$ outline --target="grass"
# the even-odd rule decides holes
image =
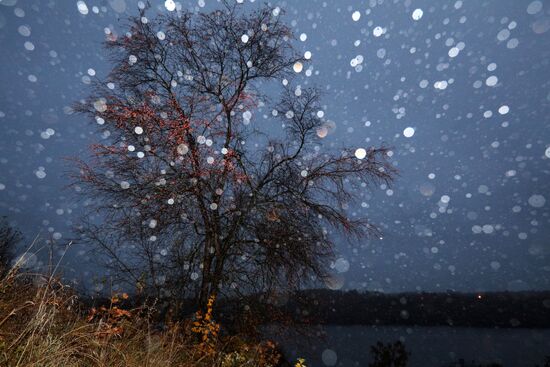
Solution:
[[[216,366],[225,367],[252,366],[273,367],[282,365],[283,358],[274,342],[252,342],[241,336],[222,335],[219,325],[212,318],[212,306],[204,316],[198,313],[194,319],[169,324],[163,331],[154,330],[151,321],[152,308],[144,306],[128,310],[124,305],[127,295],[114,295],[108,307],[87,308],[82,305],[74,291],[52,276],[25,274],[19,272],[16,265],[0,281],[0,366],[38,366],[42,367],[65,366],[115,367],[160,366]],[[300,360],[296,366],[306,366]]]

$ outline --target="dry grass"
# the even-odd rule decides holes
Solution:
[[[204,320],[210,317],[201,317],[200,333],[196,336],[197,322],[188,321],[169,325],[167,330],[160,332],[152,331],[147,308],[125,310],[120,305],[122,295],[113,297],[110,306],[90,310],[82,309],[75,293],[52,276],[21,274],[14,267],[0,282],[0,366],[38,366],[42,367],[65,366],[131,367],[136,366],[218,366],[222,367],[251,366],[277,366],[281,359],[274,343],[247,343],[235,336],[220,337],[217,332],[208,334],[204,330],[210,327]],[[213,330],[220,327],[212,320]]]

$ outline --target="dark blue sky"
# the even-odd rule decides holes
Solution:
[[[550,2],[529,0],[455,1],[414,0],[271,1],[285,11],[284,17],[297,35],[296,48],[312,53],[312,61],[293,83],[319,85],[325,92],[325,117],[332,128],[324,141],[326,146],[360,148],[384,143],[393,147],[393,161],[401,173],[393,188],[377,187],[362,192],[363,202],[353,204],[351,213],[368,215],[384,232],[384,239],[371,239],[348,245],[343,239],[334,268],[340,279],[332,285],[389,291],[410,290],[489,290],[550,289]],[[0,212],[25,232],[28,241],[37,235],[65,245],[80,207],[66,186],[69,167],[65,157],[86,155],[88,144],[102,139],[82,116],[70,115],[70,106],[87,93],[90,78],[103,78],[110,69],[100,45],[108,33],[123,34],[126,16],[137,13],[138,0],[55,1],[51,0],[0,0]],[[67,256],[66,274],[80,278],[89,265],[85,249],[74,246]],[[217,0],[179,1],[177,6],[205,12],[217,6]],[[154,12],[167,12],[164,0],[151,0]],[[254,10],[260,1],[243,0],[243,6]]]

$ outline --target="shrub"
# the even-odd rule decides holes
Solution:
[[[399,341],[392,343],[385,344],[379,341],[375,346],[371,346],[371,355],[373,356],[374,362],[369,364],[370,367],[406,367],[410,354],[405,348],[404,344]]]
[[[114,294],[109,305],[89,308],[83,305],[74,291],[54,277],[19,274],[15,268],[0,280],[0,366],[32,366],[49,367],[58,366],[115,367],[154,366],[209,367],[215,366],[224,367],[251,366],[270,367],[278,366],[281,359],[275,343],[268,341],[260,343],[248,340],[238,335],[220,335],[220,325],[212,319],[213,297],[205,314],[197,313],[195,319],[171,323],[162,331],[155,331],[151,322],[152,306],[145,305],[128,310],[127,294]]]

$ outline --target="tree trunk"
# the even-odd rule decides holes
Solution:
[[[202,276],[201,285],[199,295],[197,302],[198,309],[202,311],[206,310],[206,306],[210,295],[210,266],[211,260],[206,258],[203,263]]]
[[[207,306],[208,300],[211,294],[211,288],[212,276],[211,271],[213,258],[213,254],[210,253],[210,249],[212,241],[208,240],[205,243],[203,259],[202,277],[199,295],[197,302],[199,310],[205,312]]]

